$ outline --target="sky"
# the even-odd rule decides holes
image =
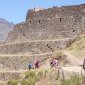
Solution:
[[[0,0],[0,18],[3,18],[9,21],[10,22],[14,22],[15,24],[18,23],[22,22],[26,20],[26,14],[28,10],[29,9],[33,9],[34,7],[37,8],[41,8],[39,7],[44,8],[50,8],[54,6],[60,6],[73,5],[84,4],[85,2],[85,0]]]

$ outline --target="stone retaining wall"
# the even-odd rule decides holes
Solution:
[[[67,39],[69,38],[65,39],[53,40],[41,41],[43,40],[39,41],[29,42],[18,43],[10,44],[5,44],[7,45],[3,44],[1,47],[0,45],[0,54],[23,54],[28,53],[35,54],[44,53],[56,51],[64,49],[74,42],[74,38],[72,39],[73,38]]]
[[[12,56],[13,55],[7,56],[0,56],[0,64],[2,64],[4,69],[7,68],[8,70],[12,70],[15,69],[13,70],[27,69],[28,67],[28,63],[31,62],[33,63],[36,58],[40,60],[41,62],[44,61],[44,60],[50,58],[48,57],[52,55],[52,53],[47,53],[49,54],[38,55],[34,55],[30,56],[32,55],[26,56],[27,55],[18,56],[20,55]]]
[[[14,79],[15,80],[20,79],[20,77],[21,73],[17,72],[0,72],[0,81],[4,81],[13,80]]]

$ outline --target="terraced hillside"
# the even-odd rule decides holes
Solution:
[[[70,60],[71,65],[74,65],[73,60],[72,61],[70,57],[69,59],[69,54],[62,50],[66,49],[66,48],[71,46],[72,44],[76,42],[76,40],[81,39],[77,37],[80,37],[85,31],[85,18],[84,20],[85,14],[85,4],[81,4],[83,5],[72,6],[58,7],[54,7],[52,8],[35,11],[35,9],[31,10],[29,10],[26,17],[26,21],[22,23],[16,24],[12,32],[10,32],[6,41],[2,44],[0,44],[0,72],[2,77],[0,79],[2,81],[7,81],[11,79],[17,79],[21,73],[26,71],[27,70],[28,62],[34,62],[35,59],[39,59],[41,62],[41,63],[46,60],[52,57],[55,52],[61,50],[66,55],[69,60],[66,61],[68,61]],[[70,55],[71,57],[77,61],[77,59],[73,56]],[[82,63],[78,63],[77,65],[80,64]],[[79,67],[80,69],[82,68],[80,67]],[[4,74],[4,78],[3,76]],[[6,75],[8,76],[5,76]]]

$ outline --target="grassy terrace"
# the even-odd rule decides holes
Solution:
[[[69,51],[69,53],[75,56],[81,58],[79,57],[84,58],[85,58],[85,36],[78,38],[70,47],[65,50]]]

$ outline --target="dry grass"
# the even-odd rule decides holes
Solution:
[[[81,58],[79,57],[84,58],[85,58],[85,36],[84,36],[82,37],[81,37],[71,45],[72,46],[68,48],[65,50],[70,51],[68,52],[75,56]]]

